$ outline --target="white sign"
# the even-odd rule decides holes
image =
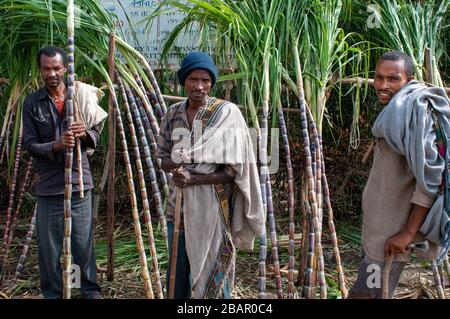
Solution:
[[[164,13],[155,18],[153,24],[146,29],[147,22],[146,18],[150,16],[155,10],[159,6],[160,0],[148,0],[144,1],[134,0],[102,0],[101,5],[110,12],[117,15],[116,28],[121,28],[124,32],[126,41],[144,55],[154,69],[160,69],[159,64],[163,45],[169,34],[181,21],[184,17],[184,14],[172,12],[174,11]],[[169,53],[168,66],[171,69],[176,69],[179,65],[178,53],[184,53],[192,51],[196,49],[194,45],[197,34],[196,30],[194,29],[179,37],[173,50]]]

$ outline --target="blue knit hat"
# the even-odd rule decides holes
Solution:
[[[180,83],[183,87],[185,85],[185,81],[188,75],[193,71],[197,69],[202,69],[207,71],[210,73],[212,80],[212,87],[215,84],[218,76],[218,71],[211,57],[207,53],[203,52],[191,52],[183,59],[181,67],[178,71],[177,75]]]

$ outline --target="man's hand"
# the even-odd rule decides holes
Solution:
[[[79,138],[83,140],[86,138],[86,129],[84,123],[80,121],[76,122],[73,122],[69,128],[69,130],[73,132],[75,137],[75,138]]]
[[[65,148],[67,148],[71,147],[71,148],[75,147],[75,136],[73,132],[71,131],[64,131],[61,136],[61,140],[53,144],[53,151],[58,152]]]
[[[183,168],[175,170],[174,169],[172,179],[174,183],[177,187],[184,188],[190,186],[192,182],[193,177],[191,173],[187,170]]]
[[[407,245],[408,245],[412,242],[415,235],[407,231],[403,231],[393,236],[388,239],[385,245],[385,249],[384,249],[386,258],[387,257],[393,255],[401,254],[406,253],[407,249]]]

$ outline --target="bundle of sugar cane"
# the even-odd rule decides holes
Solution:
[[[156,279],[156,290],[159,299],[163,299],[163,292],[159,268],[158,259],[156,251],[155,241],[151,218],[146,186],[140,153],[138,140],[132,116],[124,87],[121,79],[118,77],[119,83],[128,121],[129,129],[131,136],[132,145],[137,169],[137,173],[141,192],[141,198],[143,205],[145,223],[147,228],[150,251],[152,258],[154,278]],[[139,118],[136,122],[140,130],[142,129],[142,124]],[[143,146],[148,149],[147,145]]]
[[[157,182],[156,175],[144,129],[140,113],[136,104],[136,100],[130,88],[125,86],[121,78],[118,77],[119,84],[123,98],[125,106],[127,110],[131,107],[130,116],[132,111],[139,135],[139,139],[144,152],[145,161],[147,165],[149,172],[150,181],[153,193],[156,210],[159,216],[160,224],[163,236],[165,241],[166,247],[166,251],[168,251],[167,224],[164,214],[164,210],[162,206],[162,201],[158,183]],[[129,99],[131,103],[127,103]]]

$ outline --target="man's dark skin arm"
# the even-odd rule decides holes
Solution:
[[[65,148],[71,147],[75,147],[76,138],[79,138],[82,143],[86,143],[90,147],[95,148],[97,142],[92,139],[98,137],[97,131],[91,130],[91,132],[94,136],[88,134],[83,122],[79,121],[80,122],[75,122],[70,126],[69,130],[62,133],[61,135],[61,139],[53,144],[53,151],[58,152]]]
[[[166,173],[170,173],[174,170],[180,167],[181,167],[181,163],[179,164],[173,162],[171,158],[162,158],[161,161],[161,166],[162,170],[166,172]]]
[[[415,235],[416,235],[425,219],[430,209],[414,204],[410,215],[408,219],[407,223],[402,231],[388,239],[385,245],[385,256],[387,257],[393,255],[405,253],[407,249],[407,245],[411,243]]]
[[[170,158],[166,158],[161,161],[162,169],[166,172],[172,172],[173,174],[172,179],[175,185],[182,188],[195,185],[212,184],[218,184],[225,183],[233,181],[235,176],[230,174],[226,172],[225,167],[222,167],[216,171],[210,174],[194,174],[183,168],[179,169],[181,166],[181,164],[177,164],[173,162]]]

